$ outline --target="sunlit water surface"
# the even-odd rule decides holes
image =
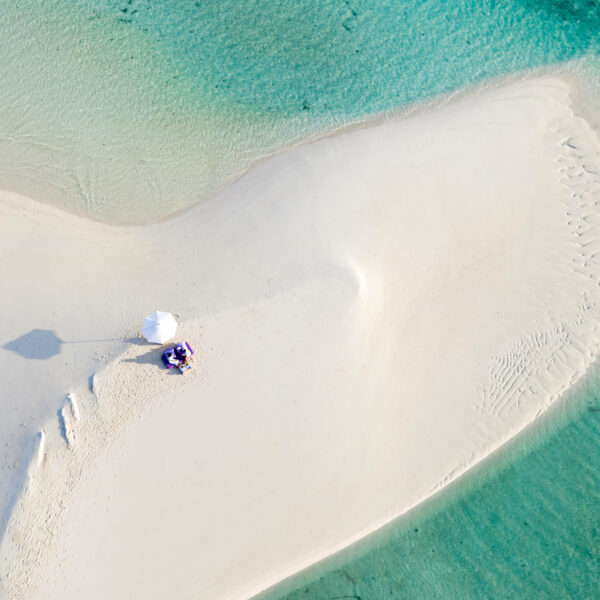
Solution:
[[[23,0],[5,3],[0,14],[0,185],[93,217],[114,222],[148,222],[214,194],[259,158],[299,141],[324,134],[340,126],[387,111],[401,109],[498,76],[597,54],[600,47],[600,10],[596,1],[472,0],[296,0],[290,3],[261,0]]]

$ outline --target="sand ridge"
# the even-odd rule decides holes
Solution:
[[[157,225],[135,228],[102,226],[29,203],[3,203],[3,228],[24,232],[34,218],[38,241],[1,264],[4,279],[35,297],[37,283],[20,278],[24,264],[37,262],[62,286],[44,296],[57,312],[57,332],[75,315],[70,338],[121,339],[93,365],[84,350],[74,354],[64,375],[55,357],[52,373],[30,360],[29,371],[39,384],[65,385],[56,413],[39,428],[37,456],[24,492],[12,510],[0,549],[0,577],[7,597],[167,597],[175,581],[183,597],[245,598],[384,524],[447,484],[530,423],[584,372],[599,350],[598,208],[600,142],[585,120],[572,112],[569,83],[547,76],[481,92],[429,112],[305,145],[264,162],[211,201]],[[136,320],[158,307],[181,314],[181,333],[197,349],[197,368],[190,376],[173,376],[158,367],[159,352],[137,339]],[[27,328],[34,301],[9,306],[15,321]],[[185,246],[185,259],[174,262],[166,247]],[[21,357],[8,353],[7,365],[19,369]],[[67,251],[76,231],[76,251]],[[47,575],[67,571],[68,579]],[[148,581],[147,572],[163,574]]]

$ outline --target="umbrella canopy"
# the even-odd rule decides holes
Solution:
[[[177,322],[170,312],[156,311],[144,319],[142,330],[144,337],[150,342],[160,344],[164,343],[174,336],[177,328]]]

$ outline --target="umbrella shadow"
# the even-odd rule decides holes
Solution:
[[[46,360],[60,354],[63,345],[68,344],[81,344],[105,342],[117,342],[119,341],[140,346],[147,346],[149,343],[142,337],[120,338],[77,340],[63,340],[52,330],[34,329],[29,332],[20,336],[17,338],[4,344],[1,348],[15,353],[26,359],[41,360]]]
[[[155,346],[155,344],[150,344],[145,338],[141,336],[136,336],[138,337],[130,338],[126,338],[122,341],[135,345],[140,346],[147,346],[151,345]]]
[[[53,331],[38,329],[34,329],[29,332],[3,345],[2,348],[15,353],[26,359],[42,360],[46,360],[55,356],[61,352],[63,341]]]

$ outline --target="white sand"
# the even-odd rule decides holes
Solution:
[[[5,449],[0,497],[5,534],[0,549],[1,597],[34,599],[245,598],[369,532],[432,494],[526,426],[579,377],[599,350],[600,142],[584,119],[574,114],[567,82],[544,77],[480,93],[414,117],[348,133],[295,149],[263,163],[213,200],[162,223],[141,228],[103,226],[6,193],[0,204],[0,274],[3,284],[2,345],[36,328],[52,330],[64,341],[58,354],[46,360],[27,359],[9,349],[0,349],[3,367],[0,435]],[[180,314],[180,332],[197,350],[195,369],[183,377],[157,367],[159,349],[136,340],[143,316],[157,308]]]

